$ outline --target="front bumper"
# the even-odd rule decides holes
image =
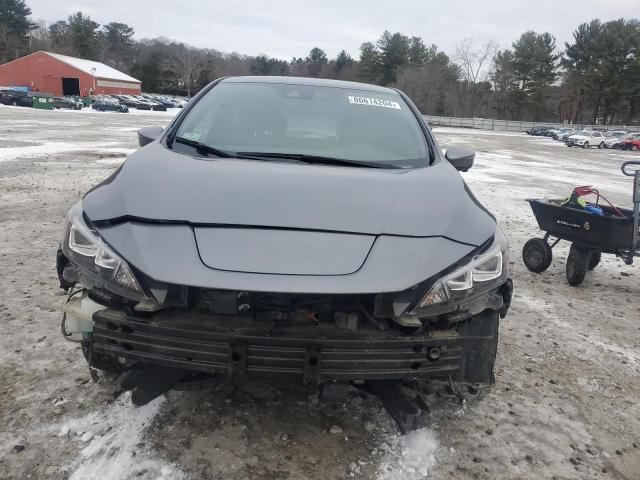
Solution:
[[[283,376],[309,383],[318,383],[329,380],[343,381],[383,379],[445,378],[449,376],[466,381],[492,383],[498,324],[498,312],[486,312],[462,323],[458,328],[417,335],[404,334],[398,331],[351,331],[322,326],[280,327],[239,317],[163,312],[146,319],[113,309],[106,309],[93,314],[94,327],[91,341],[96,352],[123,358],[129,362],[137,362],[225,375],[232,381],[248,376]]]

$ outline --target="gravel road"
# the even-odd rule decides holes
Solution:
[[[511,267],[516,289],[510,314],[502,323],[497,363],[497,384],[487,393],[437,417],[431,427],[401,437],[377,400],[354,390],[345,406],[321,406],[313,389],[298,385],[255,382],[239,388],[219,386],[204,390],[171,392],[144,407],[134,409],[126,395],[114,396],[115,384],[111,378],[91,378],[78,345],[64,341],[60,333],[60,307],[64,298],[58,286],[53,262],[67,209],[83,192],[110,174],[136,147],[136,130],[143,126],[168,123],[172,113],[153,112],[128,114],[36,110],[1,106],[0,121],[0,478],[15,479],[286,479],[543,479],[639,479],[640,469],[640,287],[638,266],[629,267],[609,255],[578,289],[567,286],[563,273],[568,245],[557,245],[553,266],[541,276],[526,271],[519,256],[524,241],[539,233],[525,198],[567,195],[573,185],[594,184],[619,205],[630,205],[631,182],[618,171],[621,161],[638,155],[604,150],[570,149],[553,140],[514,133],[438,128],[434,131],[443,147],[452,143],[477,150],[476,166],[464,176],[473,191],[504,225],[512,244]]]

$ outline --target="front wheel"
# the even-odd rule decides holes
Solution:
[[[522,255],[525,266],[531,271],[535,273],[542,273],[549,267],[552,261],[552,249],[544,239],[540,238],[532,238],[526,242],[523,248]]]
[[[598,145],[598,149],[603,149],[605,145],[604,146],[604,142],[602,142]]]
[[[589,143],[587,142],[585,142],[582,147],[583,148],[589,148]]]
[[[572,286],[578,286],[583,282],[588,268],[588,256],[586,252],[575,244],[571,244],[569,255],[566,264],[566,276],[568,283]]]

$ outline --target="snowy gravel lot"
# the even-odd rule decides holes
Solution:
[[[427,478],[530,479],[639,479],[640,473],[640,278],[638,266],[628,267],[609,255],[578,289],[567,286],[563,275],[568,245],[557,246],[554,263],[544,275],[526,272],[519,255],[524,241],[539,232],[525,198],[567,195],[573,185],[594,184],[619,205],[630,205],[631,182],[618,171],[622,160],[639,155],[602,150],[569,149],[550,139],[529,137],[523,134],[444,128],[434,130],[442,146],[456,144],[477,150],[476,165],[465,177],[474,192],[504,225],[512,241],[511,265],[516,291],[510,315],[502,322],[497,364],[497,384],[484,397],[439,418],[431,427],[402,437],[376,399],[354,393],[344,407],[319,406],[314,391],[300,385],[254,383],[235,389],[224,385],[207,390],[172,392],[139,409],[132,406],[126,394],[116,398],[114,382],[106,377],[93,382],[78,346],[61,339],[58,310],[64,299],[57,285],[54,260],[66,210],[82,193],[112,172],[137,145],[136,130],[143,126],[168,123],[173,113],[154,112],[125,114],[36,110],[1,106],[0,121],[0,479],[14,479],[343,479],[411,480]]]

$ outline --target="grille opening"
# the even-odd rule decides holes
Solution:
[[[127,343],[122,343],[122,346],[125,350],[130,351],[134,350],[134,348],[131,344]]]
[[[312,366],[316,366],[318,364],[318,360],[317,357],[310,357],[308,360],[308,364]]]
[[[120,328],[120,330],[124,333],[130,334],[134,332],[134,331],[130,326],[126,325],[121,325]]]
[[[237,352],[233,352],[231,356],[232,361],[237,362],[241,361],[242,360],[242,356],[241,354]]]
[[[411,369],[416,370],[420,368],[421,367],[421,363],[419,362],[415,362],[411,364]]]

